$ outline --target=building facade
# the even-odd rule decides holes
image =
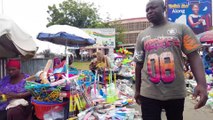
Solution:
[[[124,31],[123,34],[124,32],[124,37],[123,44],[119,46],[130,46],[135,45],[138,34],[145,29],[150,26],[150,21],[149,23],[146,17],[139,17],[141,18],[137,18],[123,19],[119,20],[119,22],[118,22],[121,27],[122,27]]]

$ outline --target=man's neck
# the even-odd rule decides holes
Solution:
[[[167,23],[167,22],[166,18],[164,18],[155,23],[151,23],[153,24],[153,27],[155,27],[163,25]]]

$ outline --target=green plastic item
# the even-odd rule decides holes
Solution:
[[[115,92],[116,90],[114,83],[110,83],[107,89],[107,93],[106,102],[109,103],[113,103],[118,99],[117,92]]]

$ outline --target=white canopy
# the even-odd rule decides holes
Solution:
[[[16,57],[19,55],[26,57],[33,57],[35,53],[37,50],[37,46],[35,42],[31,36],[19,28],[15,22],[8,18],[4,16],[0,15],[0,58],[3,58]]]

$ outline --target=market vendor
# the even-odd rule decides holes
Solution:
[[[66,67],[66,59],[65,55],[62,59],[58,58],[54,58],[54,61],[53,66],[54,64],[53,69],[54,67],[53,73],[56,74],[60,74],[58,73],[63,74],[65,74],[67,70]],[[78,70],[72,66],[73,61],[74,61],[73,55],[70,55],[68,59],[68,68],[70,77],[74,75],[77,75],[78,74]]]
[[[0,120],[31,120],[32,118],[32,108],[29,101],[30,101],[31,94],[25,90],[25,82],[26,84],[25,78],[29,77],[29,76],[25,74],[20,72],[20,61],[15,59],[11,59],[7,62],[6,67],[8,75],[1,80],[0,81]]]
[[[78,69],[76,69],[76,68],[72,66],[72,64],[74,60],[74,56],[71,54],[68,59],[68,66],[69,70],[68,68],[69,72],[69,76],[72,77],[73,75],[77,75],[78,73]],[[66,57],[63,57],[61,61],[63,63],[65,61],[66,61]],[[66,66],[64,66],[64,72],[66,72]],[[65,62],[65,63],[66,63],[67,62]]]
[[[96,58],[93,59],[90,64],[89,67],[92,72],[95,73],[95,70],[104,70],[102,69],[108,70],[112,68],[112,65],[111,65],[109,57],[105,55],[100,51],[99,51],[95,53]]]

